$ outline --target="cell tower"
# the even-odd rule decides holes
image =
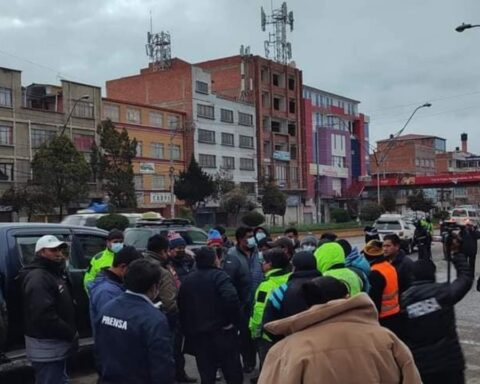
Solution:
[[[290,26],[290,31],[293,31],[294,20],[293,11],[288,12],[286,2],[283,2],[281,8],[272,10],[272,15],[267,17],[262,6],[261,9],[261,23],[262,31],[266,31],[266,25],[273,25],[273,32],[269,32],[269,39],[265,41],[265,56],[269,59],[271,48],[274,51],[273,60],[286,65],[292,57],[292,52],[291,43],[287,42],[287,25]]]
[[[149,58],[154,70],[165,70],[171,68],[171,40],[170,33],[163,31],[159,33],[153,34],[152,19],[150,14],[150,32],[147,33],[146,53]]]

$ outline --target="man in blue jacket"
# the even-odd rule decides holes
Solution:
[[[157,265],[145,259],[135,260],[130,264],[124,277],[125,292],[105,305],[101,310],[95,326],[95,348],[101,364],[100,380],[102,383],[115,384],[170,384],[174,382],[174,364],[171,337],[167,320],[164,314],[155,307],[152,300],[158,296],[160,273]]]
[[[140,258],[143,256],[133,247],[127,246],[114,255],[112,267],[102,269],[93,282],[86,283],[89,294],[90,302],[90,317],[92,325],[93,326],[98,318],[99,312],[104,305],[124,292],[123,279],[129,264],[135,260]]]

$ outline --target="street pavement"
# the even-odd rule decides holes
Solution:
[[[480,324],[479,320],[480,314],[480,293],[476,291],[476,280],[473,286],[466,296],[456,307],[457,327],[461,340],[462,347],[464,352],[467,363],[466,375],[468,384],[480,384]],[[447,264],[443,259],[442,247],[441,243],[434,243],[432,249],[433,259],[437,266],[437,281],[442,282],[447,281]],[[75,378],[70,382],[73,384],[95,384],[97,379],[97,375],[90,373],[85,374]],[[193,358],[187,356],[186,370],[190,376],[198,377],[194,360]],[[360,248],[364,246],[363,237],[353,237],[348,239],[352,244]],[[253,375],[246,375],[244,383],[250,383],[249,378]],[[477,278],[480,269],[477,262],[475,277]],[[415,253],[409,256],[416,261],[417,254]],[[451,278],[455,279],[455,272],[452,267],[452,274]],[[223,381],[218,382],[223,384]]]

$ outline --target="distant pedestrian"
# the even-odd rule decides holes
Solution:
[[[427,229],[422,225],[420,221],[415,222],[415,228],[413,240],[414,245],[417,247],[418,253],[418,259],[424,259],[429,260],[432,258],[431,251],[431,237]]]
[[[213,229],[217,230],[220,234],[222,238],[223,242],[223,246],[228,250],[229,249],[235,245],[234,242],[231,241],[226,234],[226,231],[224,227],[220,225],[218,225],[213,228]]]
[[[300,243],[300,247],[299,251],[306,251],[313,253],[316,249],[318,244],[318,240],[315,236],[311,234],[304,237],[303,238]]]
[[[185,279],[180,288],[178,302],[182,327],[186,337],[186,345],[195,357],[202,384],[211,384],[215,383],[216,370],[220,366],[227,384],[241,384],[243,380],[242,368],[240,359],[239,342],[237,334],[241,308],[237,292],[228,275],[219,268],[220,261],[215,250],[210,247],[202,247],[196,251],[196,269]]]
[[[100,312],[99,319],[95,325],[96,333],[95,347],[101,362],[100,382],[108,384],[155,384],[160,383],[170,384],[174,382],[174,365],[170,329],[165,315],[154,306],[153,301],[158,295],[159,288],[160,272],[157,265],[145,259],[141,259],[130,263],[124,278],[126,291],[105,305]]]
[[[409,258],[401,247],[401,242],[399,236],[396,234],[388,234],[384,236],[383,247],[384,256],[388,259],[395,268],[397,272],[399,293],[404,292],[411,284],[413,279],[413,275],[412,271],[413,267],[413,260]]]
[[[294,227],[290,227],[284,230],[284,236],[290,239],[291,240],[294,247],[294,250],[298,249],[300,247],[300,243],[298,230]]]
[[[288,262],[291,260],[295,252],[295,248],[293,242],[292,244],[292,240],[287,237],[283,236],[279,237],[274,241],[269,242],[268,245],[271,249],[277,248],[282,250]]]
[[[466,296],[473,282],[473,274],[461,249],[461,243],[456,236],[452,243],[451,254],[451,259],[457,272],[457,278],[451,283],[437,283],[435,276],[436,267],[431,260],[421,260],[414,263],[413,268],[414,283],[401,295],[401,305],[406,314],[405,335],[404,339],[411,350],[420,373],[424,384],[462,384],[466,381],[464,377],[465,361],[457,333],[454,306]]]
[[[76,328],[74,304],[70,285],[65,272],[65,263],[66,257],[64,253],[67,247],[66,243],[51,235],[46,235],[39,238],[35,246],[35,256],[32,262],[21,270],[19,276],[22,288],[24,307],[24,322],[26,355],[35,370],[35,384],[63,384],[68,382],[68,377],[66,371],[66,360],[77,346],[78,336]]]
[[[92,282],[100,271],[104,268],[111,267],[113,262],[114,254],[118,253],[123,247],[124,243],[124,236],[122,231],[116,229],[112,229],[109,233],[107,237],[106,246],[105,250],[92,257],[90,264],[84,276],[84,284],[85,290],[88,295],[88,284]]]
[[[228,250],[228,249],[224,247],[224,244],[221,235],[218,231],[214,229],[210,229],[208,232],[207,242],[207,246],[212,247],[214,248],[220,261],[220,265],[223,269],[223,264],[225,260],[226,254]]]
[[[475,266],[476,256],[478,248],[478,239],[480,239],[480,232],[474,227],[472,222],[468,218],[460,232],[460,236],[462,240],[462,252],[467,258],[470,268],[475,275]]]
[[[259,384],[272,384],[325,383],[334,384],[357,383],[387,383],[420,384],[421,380],[409,350],[394,334],[379,325],[375,308],[369,297],[364,292],[348,299],[348,289],[342,281],[331,277],[319,277],[305,284],[303,290],[304,297],[310,308],[294,316],[266,324],[265,328],[271,333],[286,337],[273,346],[269,351],[259,378]]]

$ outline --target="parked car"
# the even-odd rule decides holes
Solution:
[[[178,233],[183,237],[187,244],[187,249],[195,249],[207,244],[207,240],[208,236],[206,232],[199,228],[192,225],[190,221],[186,219],[163,219],[159,220],[141,220],[137,221],[135,228],[127,228],[124,233],[126,237],[124,241],[126,245],[134,246],[138,250],[142,251],[146,249],[148,240],[152,235],[157,234],[167,236],[169,231],[174,231]]]
[[[401,215],[397,214],[383,214],[375,221],[374,226],[377,230],[381,240],[383,241],[385,235],[395,233],[400,237],[401,242],[401,246],[407,254],[413,252],[413,238],[415,229],[414,225],[404,220]]]
[[[458,207],[451,210],[449,221],[454,222],[458,225],[464,225],[468,219],[474,226],[478,226],[479,222],[479,216],[478,212],[475,208],[471,207]]]
[[[69,215],[64,218],[61,223],[67,225],[85,226],[92,227],[96,227],[97,220],[101,217],[107,215],[106,213],[79,213],[75,214]],[[131,227],[135,226],[137,221],[142,218],[142,214],[138,213],[119,213],[126,217],[129,221]]]
[[[89,355],[91,360],[92,341],[89,314],[89,302],[83,287],[83,276],[93,256],[105,248],[108,232],[97,228],[67,225],[62,224],[26,223],[0,223],[0,296],[4,297],[6,303],[8,323],[6,348],[4,348],[9,361],[0,363],[0,382],[27,382],[23,380],[11,381],[4,379],[27,365],[24,347],[23,316],[23,307],[21,289],[17,276],[21,268],[33,261],[35,244],[42,235],[53,235],[69,244],[67,270],[71,283],[77,311],[76,316],[77,326],[80,336],[80,348],[74,360],[84,355]]]

